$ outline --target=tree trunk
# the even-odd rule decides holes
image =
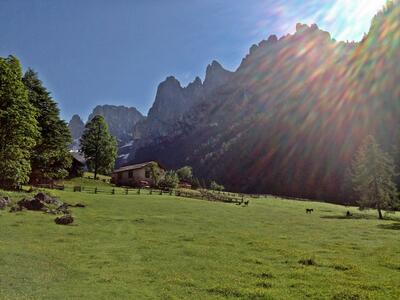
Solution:
[[[97,164],[94,169],[94,180],[98,179],[97,178]]]
[[[379,206],[378,209],[379,219],[383,219],[382,211],[381,210]]]

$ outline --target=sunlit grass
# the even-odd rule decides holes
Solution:
[[[344,215],[348,208],[329,204],[291,201],[271,198],[252,199],[248,208],[227,204],[188,199],[165,195],[114,195],[79,193],[55,191],[60,198],[70,203],[83,202],[87,208],[73,208],[74,226],[55,226],[52,216],[36,212],[11,213],[0,210],[0,299],[73,299],[222,299],[226,298],[261,299],[398,299],[400,295],[400,225],[399,215],[391,215],[391,221],[378,221],[374,211],[360,213],[354,208],[349,209],[355,214],[355,219],[346,219]],[[310,215],[305,214],[305,208],[314,208],[315,212]],[[18,194],[11,194],[15,200]]]

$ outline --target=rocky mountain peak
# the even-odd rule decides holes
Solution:
[[[79,115],[75,114],[71,119],[68,124],[68,127],[71,133],[72,139],[75,140],[80,138],[85,128],[85,125]]]
[[[221,64],[218,62],[214,60],[212,63],[207,66],[205,79],[203,84],[206,93],[210,93],[211,92],[216,88],[220,86],[229,81],[233,73],[223,68]]]
[[[115,137],[116,137],[120,145],[129,142],[132,138],[133,130],[136,124],[140,121],[144,119],[144,117],[136,108],[132,107],[119,106],[111,105],[100,105],[95,107],[91,114],[89,116],[88,121],[92,120],[97,114],[103,116],[109,127],[110,133]]]
[[[330,42],[332,41],[330,33],[326,31],[321,30],[316,24],[312,24],[311,26],[307,25],[308,24],[297,23],[296,28],[296,32],[294,36],[296,37],[305,38],[315,39],[319,42]]]

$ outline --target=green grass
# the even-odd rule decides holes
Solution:
[[[93,180],[94,176],[94,174],[93,173],[85,172],[83,177],[74,178],[70,180],[65,180],[60,182],[60,184],[64,184],[67,188],[75,186],[93,187],[102,188],[106,188],[111,189],[112,185],[111,185],[107,182],[102,181],[105,180],[110,180],[110,176],[98,175],[98,180]]]
[[[361,213],[352,207],[355,216],[352,220],[343,218],[347,208],[329,204],[291,201],[272,198],[250,200],[250,206],[245,208],[234,205],[182,198],[166,195],[115,195],[79,193],[55,191],[60,198],[70,203],[85,202],[87,208],[72,208],[76,223],[72,226],[54,225],[54,217],[38,212],[11,213],[0,210],[0,299],[256,299],[400,299],[400,215],[390,215],[391,221],[377,221],[375,212]],[[315,208],[313,215],[305,215],[305,208]]]

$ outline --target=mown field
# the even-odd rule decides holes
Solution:
[[[79,202],[86,204],[87,208],[72,208],[75,223],[71,226],[61,226],[54,223],[54,216],[36,212],[25,211],[18,213],[0,212],[0,299],[253,299],[400,299],[400,215],[388,215],[392,220],[378,221],[375,212],[361,213],[354,208],[349,209],[356,215],[350,219],[343,217],[348,208],[329,204],[291,201],[272,198],[251,199],[249,207],[182,198],[166,195],[116,195],[79,193],[56,191],[57,196],[72,204]],[[314,208],[315,212],[309,216],[305,212],[305,208]],[[23,195],[11,194],[15,200]]]

